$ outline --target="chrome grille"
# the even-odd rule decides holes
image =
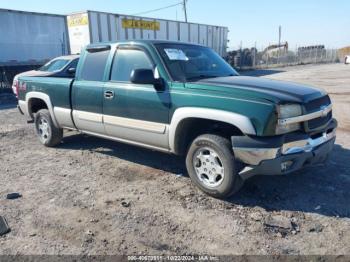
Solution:
[[[313,130],[323,126],[327,124],[332,118],[332,111],[331,113],[330,111],[326,117],[322,117],[314,119],[311,120],[307,122],[307,123],[309,130]]]
[[[331,104],[331,101],[328,95],[311,101],[304,105],[307,114],[315,112],[321,110],[322,107],[325,107]],[[305,123],[305,127],[306,131],[312,131],[324,126],[332,119],[332,111],[325,116],[326,117],[321,117],[310,120],[306,122]]]
[[[331,102],[331,101],[328,95],[311,101],[306,104],[305,105],[306,113],[312,113],[320,110],[322,106],[327,106],[332,103]]]

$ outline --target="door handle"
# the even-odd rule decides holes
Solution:
[[[104,97],[107,99],[112,99],[114,96],[114,92],[112,91],[105,91],[104,93]]]

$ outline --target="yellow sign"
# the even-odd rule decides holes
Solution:
[[[159,31],[160,29],[160,23],[156,21],[149,21],[130,19],[123,19],[122,22],[122,27],[125,28],[133,28],[146,30],[150,30]]]
[[[88,18],[87,14],[78,14],[76,15],[72,15],[68,16],[67,20],[68,24],[68,28],[69,27],[79,26],[88,25]]]

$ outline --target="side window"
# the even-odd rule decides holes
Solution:
[[[130,81],[130,77],[131,73],[134,69],[153,69],[153,65],[149,58],[145,52],[141,50],[131,49],[118,49],[113,62],[111,76],[111,80],[117,81],[128,82]]]
[[[87,52],[82,68],[81,74],[80,77],[81,80],[96,81],[102,81],[108,57],[110,50],[103,50],[105,51],[93,52]]]
[[[71,68],[75,68],[76,70],[79,59],[76,59],[72,61],[68,68],[68,69]]]

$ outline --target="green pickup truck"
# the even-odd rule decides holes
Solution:
[[[59,144],[63,136],[63,129],[77,130],[82,133],[184,156],[188,173],[194,184],[211,196],[223,198],[237,192],[245,180],[255,175],[286,175],[307,166],[325,161],[335,143],[337,122],[332,116],[332,106],[330,98],[324,91],[307,86],[252,77],[239,76],[237,72],[211,49],[203,46],[175,42],[155,41],[124,41],[126,42],[91,44],[84,49],[76,69],[75,78],[39,77],[19,77],[19,110],[28,118],[28,122],[34,122],[37,135],[42,144],[52,147]]]

